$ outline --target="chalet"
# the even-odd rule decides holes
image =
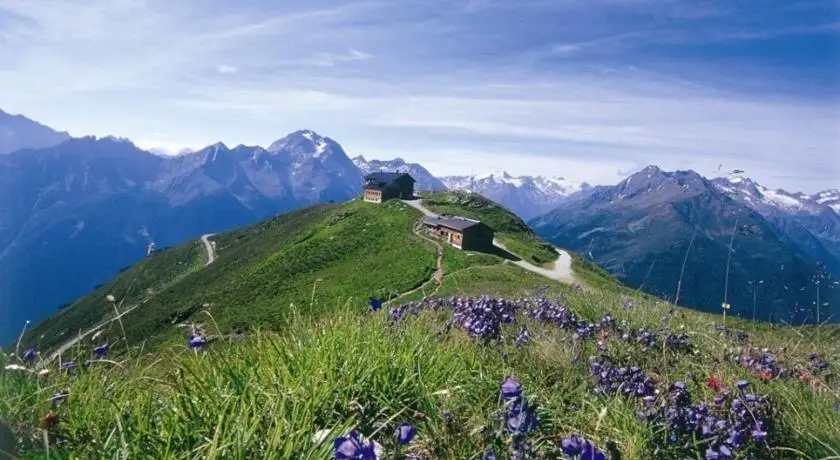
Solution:
[[[392,198],[407,199],[413,198],[415,180],[412,176],[406,173],[390,172],[374,172],[365,176],[364,195],[365,202],[380,203]]]
[[[466,250],[487,250],[492,249],[493,245],[494,233],[493,229],[480,221],[460,217],[448,216],[438,216],[436,217],[427,217],[424,222],[428,230],[433,234],[445,240],[453,246],[459,249]]]

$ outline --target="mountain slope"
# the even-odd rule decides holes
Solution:
[[[42,148],[54,146],[70,138],[69,134],[65,132],[58,132],[48,127],[27,118],[21,115],[12,115],[0,110],[0,155],[7,154],[18,150],[32,148]]]
[[[719,178],[711,181],[724,193],[760,214],[782,231],[803,251],[811,258],[824,264],[836,275],[840,276],[840,216],[831,207],[801,193],[794,194],[781,190],[770,190],[747,178],[737,177],[729,179]]]
[[[105,295],[126,299],[122,311],[136,299],[150,299],[121,318],[126,334],[116,322],[67,350],[60,362],[36,365],[13,353],[0,353],[0,418],[8,422],[21,458],[295,458],[331,458],[353,447],[345,438],[352,429],[378,442],[379,458],[421,457],[426,458],[518,458],[524,445],[535,458],[555,458],[581,438],[613,458],[704,458],[712,442],[745,458],[785,459],[791,451],[808,458],[828,458],[840,448],[840,426],[836,406],[840,383],[831,374],[840,363],[837,326],[785,327],[685,310],[639,293],[607,289],[579,292],[483,254],[443,250],[443,265],[462,267],[446,274],[440,287],[423,279],[434,270],[437,248],[411,232],[421,214],[397,200],[378,206],[358,201],[307,208],[216,237],[219,259],[205,268],[196,241],[151,257],[25,336],[25,345],[47,350],[64,329],[69,336],[112,309]],[[369,295],[394,296],[420,282],[421,287],[376,311],[368,303]],[[699,411],[711,428],[673,421],[672,413],[691,418]],[[473,211],[504,220],[499,207],[480,206]]]
[[[111,307],[104,300],[108,294],[117,296],[126,307],[146,302],[122,320],[131,343],[145,340],[164,341],[179,331],[173,325],[206,320],[199,312],[209,303],[215,321],[225,333],[247,330],[256,326],[281,327],[294,304],[300,313],[320,314],[346,302],[365,302],[368,297],[392,298],[430,283],[436,264],[436,246],[412,232],[422,214],[398,200],[375,206],[358,199],[342,205],[321,205],[284,214],[253,225],[215,236],[218,259],[212,264],[199,270],[192,269],[197,264],[194,252],[199,243],[191,242],[175,249],[165,265],[157,262],[158,254],[125,271],[96,291],[35,326],[25,337],[25,343],[46,350],[54,347],[79,330],[86,330],[112,313]],[[494,255],[457,251],[445,247],[443,265],[449,274],[471,267],[498,265],[503,260]],[[522,247],[538,250],[540,243],[524,228]],[[506,266],[501,273],[508,269],[545,283],[544,278],[527,274],[518,267]],[[313,304],[311,298],[313,289],[317,290],[319,301]],[[499,208],[487,207],[500,216],[507,212]],[[117,340],[115,323],[109,337]],[[177,284],[167,284],[172,278],[181,278]],[[510,229],[509,234],[516,238],[516,230]],[[519,220],[510,214],[508,219]]]
[[[374,160],[367,161],[362,155],[353,158],[354,163],[364,175],[377,171],[397,171],[409,173],[416,181],[415,188],[418,190],[425,190],[432,191],[445,190],[447,187],[438,179],[422,166],[416,163],[407,163],[401,158],[396,158],[388,161]]]
[[[548,178],[540,176],[524,176],[514,177],[503,171],[477,176],[455,176],[445,177],[441,180],[449,190],[471,190],[501,204],[510,209],[526,220],[543,214],[552,209],[566,197],[576,192],[589,188],[588,184],[578,184],[562,178]]]
[[[277,141],[269,148],[240,146],[231,149],[219,143],[189,154],[165,158],[140,150],[129,141],[110,137],[99,139],[91,137],[73,139],[53,147],[37,150],[25,150],[0,157],[0,194],[17,198],[0,201],[0,314],[9,320],[0,323],[0,343],[8,341],[27,320],[35,321],[108,280],[120,269],[142,258],[150,241],[161,247],[174,245],[203,234],[233,229],[285,211],[322,202],[346,200],[359,194],[363,177],[338,144],[310,131],[297,131]],[[55,280],[45,286],[44,280]]]
[[[811,196],[811,200],[828,206],[835,210],[835,212],[840,213],[840,190],[836,189],[830,189],[815,194]]]
[[[750,282],[764,281],[756,293],[756,317],[760,319],[780,319],[797,322],[816,320],[816,292],[810,278],[816,268],[816,262],[801,251],[795,243],[763,216],[723,193],[711,182],[690,171],[664,172],[655,167],[647,167],[614,187],[605,188],[578,201],[563,205],[554,211],[531,222],[537,233],[550,241],[591,256],[595,261],[627,284],[673,300],[675,295],[685,254],[695,233],[682,282],[679,303],[707,311],[719,311],[723,300],[728,246],[734,227],[745,234],[736,235],[731,260],[728,301],[732,306],[732,314],[752,318],[754,305]],[[833,314],[833,322],[840,318],[838,305],[833,298],[830,305],[821,307],[821,321]],[[823,292],[821,303],[836,295]]]

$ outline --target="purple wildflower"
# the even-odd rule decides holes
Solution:
[[[382,304],[383,304],[382,300],[376,297],[371,297],[369,300],[369,305],[372,311],[374,312],[378,312],[382,308]]]
[[[104,357],[108,354],[109,348],[109,344],[105,344],[94,348],[94,352],[96,356],[100,358]]]
[[[32,348],[30,348],[25,351],[23,355],[23,360],[27,362],[31,362],[33,361],[38,357],[39,353],[36,349]]]
[[[506,402],[517,399],[521,397],[522,391],[522,386],[519,381],[512,377],[508,377],[501,383],[500,388],[502,400]]]
[[[201,334],[195,334],[190,337],[188,344],[189,348],[195,349],[202,348],[207,343],[207,339]]]
[[[335,460],[376,460],[377,458],[374,448],[373,443],[364,443],[357,432],[354,430],[349,433],[349,436],[335,439],[334,444]]]
[[[409,424],[403,421],[398,427],[396,432],[396,436],[398,444],[402,445],[406,445],[410,443],[415,437],[417,432],[416,428]]]
[[[584,460],[606,460],[606,455],[596,447],[589,441],[577,435],[573,435],[568,438],[563,438],[561,441],[561,449],[564,454],[570,457],[575,457]]]
[[[531,335],[525,326],[522,326],[518,335],[515,340],[515,347],[519,348],[523,347],[525,343],[531,339]]]

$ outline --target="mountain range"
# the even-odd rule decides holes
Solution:
[[[703,310],[718,312],[724,300],[731,305],[733,314],[750,318],[783,320],[793,322],[813,321],[840,317],[840,290],[824,289],[819,300],[813,277],[824,267],[837,276],[838,260],[830,248],[838,235],[837,215],[833,210],[804,196],[769,190],[744,179],[707,179],[692,171],[665,172],[654,166],[650,166],[614,186],[603,187],[568,200],[549,213],[529,222],[537,233],[555,244],[575,250],[585,255],[629,285],[674,300],[679,289],[679,303]]]
[[[416,163],[407,163],[400,157],[388,161],[374,160],[367,161],[362,155],[355,157],[352,161],[364,175],[378,171],[396,171],[409,173],[416,181],[415,188],[418,190],[437,191],[447,189],[446,185],[428,171],[422,166]]]
[[[348,200],[358,194],[365,173],[380,170],[408,171],[417,181],[418,190],[461,189],[484,195],[518,214],[554,243],[594,255],[594,260],[629,284],[666,296],[674,294],[674,266],[682,263],[679,249],[687,244],[686,235],[703,235],[693,244],[691,262],[707,251],[716,265],[734,221],[760,227],[764,238],[752,248],[765,256],[746,258],[733,256],[733,287],[745,279],[760,280],[766,273],[754,267],[774,264],[769,257],[779,257],[779,264],[809,274],[820,261],[836,276],[840,263],[839,191],[829,190],[810,196],[766,189],[746,178],[706,179],[692,172],[666,173],[652,166],[614,186],[580,184],[561,178],[514,176],[502,171],[476,176],[435,177],[421,165],[398,158],[386,161],[350,158],[338,143],[309,130],[296,131],[266,147],[238,145],[232,148],[220,143],[174,156],[144,151],[125,138],[73,138],[28,119],[0,112],[0,133],[4,133],[0,162],[0,195],[16,199],[0,201],[0,316],[10,319],[0,324],[0,343],[13,336],[26,319],[35,320],[76,299],[143,257],[150,242],[162,249],[202,234],[236,228],[279,213],[319,203]],[[699,285],[685,285],[681,298],[688,305],[712,309],[721,302]],[[788,314],[792,298],[772,314]],[[808,282],[784,278],[789,287]],[[649,265],[648,261],[663,256],[662,262]]]
[[[495,171],[487,174],[472,176],[451,176],[441,178],[442,182],[448,189],[457,190],[470,190],[493,200],[513,211],[525,220],[544,214],[552,209],[565,198],[572,194],[591,188],[587,183],[576,183],[560,177],[526,176],[515,177],[503,171]]]
[[[26,320],[35,320],[77,298],[144,256],[151,241],[161,248],[201,235],[245,225],[278,213],[322,202],[343,201],[357,194],[362,182],[362,174],[336,142],[309,131],[296,131],[265,148],[241,145],[231,149],[220,143],[186,155],[165,158],[139,149],[127,139],[79,137],[45,149],[27,149],[0,156],[0,196],[15,198],[0,201],[0,315],[5,319],[0,326],[0,339],[9,339]]]
[[[66,132],[58,132],[49,127],[43,125],[21,115],[12,115],[0,109],[0,155],[7,154],[17,150],[28,148],[42,148],[56,145],[70,138],[70,135]]]

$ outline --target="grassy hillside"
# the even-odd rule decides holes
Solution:
[[[113,280],[55,316],[37,325],[24,339],[24,346],[47,350],[113,316],[115,308],[104,299],[111,294],[118,299],[120,310],[145,302],[122,318],[125,335],[117,321],[105,327],[104,338],[111,341],[127,339],[129,344],[167,342],[181,336],[185,327],[197,322],[225,334],[245,332],[255,327],[283,327],[290,304],[309,314],[320,314],[347,302],[362,306],[372,296],[388,300],[421,287],[417,292],[421,297],[438,286],[432,276],[436,266],[437,244],[416,235],[414,226],[422,217],[419,212],[398,201],[391,201],[379,207],[357,200],[347,204],[318,206],[281,215],[254,225],[214,236],[218,257],[214,264],[204,267],[206,257],[203,243],[195,241],[156,255],[123,272]],[[442,244],[444,273],[455,273],[470,267],[500,264],[503,260],[495,255],[460,251]],[[518,234],[512,225],[506,232],[509,239],[534,252],[541,248],[529,233]],[[517,220],[501,208],[491,208],[497,222]],[[462,214],[467,213],[456,204],[449,208]]]
[[[533,233],[524,221],[509,211],[494,202],[479,195],[462,192],[441,191],[423,194],[423,202],[426,207],[439,214],[451,214],[483,221],[494,229],[496,238],[502,242],[508,249],[528,261],[538,265],[542,265],[556,260],[558,256],[551,246],[547,244]]]
[[[23,458],[73,458],[238,459],[333,458],[333,441],[353,428],[381,444],[385,458],[472,459],[493,451],[498,458],[563,458],[564,439],[577,434],[614,459],[666,459],[705,458],[707,450],[734,449],[737,458],[822,459],[840,455],[840,328],[830,326],[793,328],[687,310],[623,288],[597,267],[576,256],[572,264],[591,289],[583,292],[538,276],[493,255],[455,251],[413,233],[421,214],[396,200],[380,206],[356,201],[343,205],[309,208],[216,237],[219,260],[205,268],[201,249],[194,242],[171,251],[186,269],[159,278],[178,279],[124,318],[128,348],[116,323],[95,341],[87,339],[61,357],[77,365],[61,371],[57,362],[39,376],[32,362],[0,352],[0,419],[8,422]],[[153,258],[127,271],[103,289],[117,289],[150,267]],[[415,426],[418,435],[407,446],[398,445],[393,433],[402,421]],[[209,343],[193,350],[186,346],[193,323],[202,323]],[[500,396],[500,384],[510,375],[522,383],[522,397]],[[102,290],[71,308],[101,309],[108,291]],[[56,321],[40,326],[27,343],[42,341],[59,330]],[[393,299],[381,311],[372,311],[366,300],[374,295]],[[108,341],[112,346],[108,356],[94,357],[93,346]],[[436,255],[442,247],[442,283],[435,281]],[[145,280],[126,304],[142,297]],[[532,236],[512,236],[529,248]]]
[[[69,305],[35,326],[26,336],[24,344],[31,346],[37,344],[44,349],[52,347],[110,317],[114,313],[112,305],[105,301],[105,295],[110,294],[120,297],[121,307],[127,307],[159,292],[164,292],[177,284],[186,277],[200,270],[206,262],[206,251],[200,241],[192,241],[178,247],[160,251],[153,257],[146,258],[134,266],[123,271],[119,275],[90,294]]]
[[[530,298],[529,308],[519,307],[513,324],[501,324],[500,337],[472,338],[444,305],[412,316],[345,304],[321,316],[304,315],[297,308],[286,311],[288,328],[281,334],[257,332],[244,341],[214,340],[202,350],[189,350],[184,346],[152,355],[136,351],[115,361],[99,360],[73,370],[34,377],[22,371],[0,370],[0,417],[11,422],[25,458],[43,458],[45,427],[52,458],[331,458],[334,439],[354,428],[380,442],[388,458],[401,458],[392,434],[400,421],[417,427],[418,437],[400,451],[421,458],[478,458],[489,449],[506,459],[517,445],[532,452],[531,458],[557,458],[562,439],[577,433],[617,459],[701,458],[713,440],[692,439],[683,433],[676,444],[666,441],[667,423],[641,421],[636,414],[648,406],[642,399],[607,391],[589,369],[589,356],[599,356],[619,365],[638,366],[660,393],[655,406],[668,404],[669,387],[682,380],[693,402],[711,401],[716,392],[708,383],[712,376],[736,394],[735,381],[747,379],[750,393],[770,400],[772,408],[766,418],[768,442],[748,442],[739,452],[759,458],[826,458],[840,453],[840,414],[836,410],[838,383],[831,373],[840,364],[836,330],[759,328],[728,319],[729,333],[720,332],[721,318],[638,299],[632,310],[624,308],[626,299],[609,293],[577,293],[564,286],[544,282],[509,264],[474,268],[475,274],[447,287],[447,292],[481,292],[490,287],[498,295]],[[499,401],[499,384],[509,375],[519,380],[537,424],[525,433],[513,434],[504,429],[507,410]],[[599,332],[588,338],[577,329],[539,320],[526,313],[539,306],[536,296],[559,299],[576,317],[593,322]],[[777,370],[784,365],[792,375],[776,374],[766,380],[751,368],[743,356],[762,356],[765,348],[774,355]],[[623,339],[620,331],[631,331],[637,338],[644,329],[656,335],[650,347],[641,338]],[[827,371],[813,371],[809,353],[819,353],[829,366]],[[51,394],[69,389],[58,405],[50,401]],[[329,430],[320,444],[311,440],[320,430]],[[607,311],[614,319],[611,326],[602,319]],[[530,338],[522,340],[524,326]]]

